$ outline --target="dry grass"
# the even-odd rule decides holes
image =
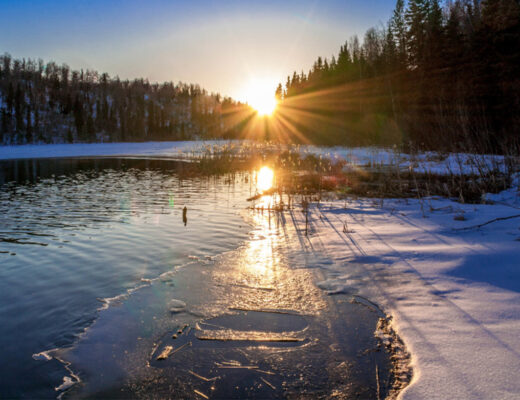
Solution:
[[[393,198],[443,196],[470,203],[481,202],[485,193],[496,193],[511,187],[513,174],[519,171],[519,158],[511,154],[495,157],[476,154],[455,153],[451,158],[445,153],[440,154],[430,153],[422,156],[418,153],[404,154],[395,148],[391,160],[385,164],[380,161],[370,161],[364,166],[354,165],[349,159],[329,158],[310,153],[300,146],[292,146],[263,143],[246,142],[242,144],[235,143],[220,145],[207,146],[202,153],[188,155],[190,162],[183,172],[189,175],[217,175],[257,170],[264,165],[270,166],[275,172],[276,179],[274,191],[280,200],[285,196],[289,207],[294,201],[294,197],[299,195],[300,201],[320,201],[323,195],[332,192],[339,196],[353,195],[380,198]],[[442,166],[445,172],[441,173],[425,168],[432,161],[436,162],[437,167]],[[403,167],[402,160],[408,160],[408,167]],[[373,159],[377,160],[377,150],[373,150]]]

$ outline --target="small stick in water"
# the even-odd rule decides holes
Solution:
[[[254,371],[261,373],[263,373],[269,375],[274,375],[276,374],[270,371],[266,371],[258,369],[257,369]]]
[[[187,224],[187,209],[186,205],[183,209],[183,217],[182,215],[184,226],[188,225]]]
[[[157,360],[163,360],[167,359],[172,352],[173,351],[173,347],[171,346],[166,346],[156,359]]]
[[[189,373],[198,378],[206,382],[216,381],[217,377],[209,378],[204,377],[194,372],[195,371],[188,370]]]
[[[186,343],[175,350],[170,354],[174,354],[181,350],[187,346],[191,346],[192,344],[191,340],[190,342]]]
[[[273,390],[276,390],[276,387],[269,382],[265,379],[262,377],[260,377],[261,380]]]
[[[209,397],[203,393],[195,389],[194,388],[194,393],[195,393],[204,398],[205,399],[209,399]]]

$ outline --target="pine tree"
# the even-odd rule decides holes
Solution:
[[[397,43],[397,50],[399,57],[399,61],[402,67],[406,65],[407,57],[407,44],[406,40],[407,34],[406,25],[404,4],[404,0],[397,0],[396,5],[391,18],[389,25],[389,31],[395,39]]]
[[[283,88],[281,83],[279,83],[276,89],[275,93],[275,97],[277,101],[282,101],[283,97]]]
[[[443,23],[443,16],[438,0],[430,0],[428,5],[427,28],[427,41],[426,45],[427,49],[426,54],[426,64],[430,69],[439,67],[442,61],[441,51],[443,47],[444,34]]]
[[[408,59],[412,67],[418,67],[423,65],[425,56],[425,49],[427,34],[427,24],[428,20],[429,4],[428,0],[410,0],[405,14],[405,18],[408,29],[406,38],[407,44]]]
[[[83,138],[84,115],[83,105],[82,105],[79,94],[77,94],[74,103],[73,107],[74,121],[78,138]]]
[[[32,120],[30,106],[26,106],[26,135],[25,139],[26,143],[32,143],[33,141],[32,122]]]
[[[15,114],[16,132],[18,133],[22,133],[24,129],[24,125],[23,120],[24,117],[23,112],[23,107],[25,102],[23,96],[23,94],[20,83],[18,82],[14,98],[14,110]]]

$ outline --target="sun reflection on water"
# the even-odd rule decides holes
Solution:
[[[224,299],[227,308],[232,308],[254,310],[292,310],[292,312],[314,315],[324,308],[325,304],[318,289],[312,284],[313,280],[312,271],[304,269],[293,269],[301,264],[292,262],[288,257],[287,251],[289,244],[287,240],[297,233],[286,222],[283,213],[275,211],[272,205],[273,201],[272,196],[261,196],[255,207],[247,213],[246,218],[255,227],[250,233],[250,238],[227,263],[226,271],[214,271],[213,280],[219,287],[225,288]]]
[[[256,175],[257,185],[258,190],[262,192],[266,191],[272,188],[274,181],[274,171],[270,168],[266,166],[264,166],[258,171]]]

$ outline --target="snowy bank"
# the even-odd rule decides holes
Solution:
[[[520,278],[520,218],[505,219],[520,214],[517,190],[502,193],[503,204],[487,205],[460,204],[446,199],[424,199],[422,206],[419,200],[371,200],[367,199],[327,202],[311,207],[309,236],[304,235],[305,217],[301,212],[289,211],[287,217],[297,228],[288,248],[294,259],[323,271],[324,279],[317,285],[331,294],[344,293],[362,296],[379,304],[393,319],[394,326],[412,354],[413,381],[398,397],[407,399],[517,399],[520,393]],[[480,227],[484,223],[498,218],[505,218]]]
[[[442,154],[434,152],[423,152],[415,154],[402,153],[392,148],[362,147],[320,147],[309,145],[281,146],[245,140],[212,140],[208,141],[141,142],[137,143],[94,143],[0,146],[0,160],[15,159],[69,157],[126,156],[174,158],[184,158],[200,154],[206,151],[218,151],[223,149],[238,154],[250,152],[254,153],[290,149],[304,156],[310,154],[334,160],[345,160],[347,166],[360,166],[373,168],[393,166],[421,173],[440,174],[473,174],[477,175],[494,170],[507,172],[507,163],[508,159],[503,156],[458,153]]]
[[[442,153],[429,151],[410,154],[401,152],[396,148],[366,147],[333,147],[329,148],[312,146],[301,146],[302,153],[316,154],[333,160],[337,159],[346,160],[348,165],[369,167],[373,168],[393,166],[421,173],[448,175],[469,174],[481,175],[482,172],[487,172],[495,169],[502,172],[507,172],[507,164],[512,159],[501,155],[488,155],[465,153]]]

